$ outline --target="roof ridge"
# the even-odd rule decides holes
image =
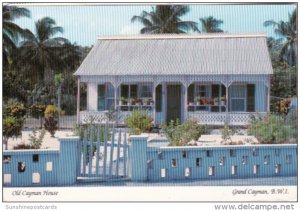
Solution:
[[[97,40],[136,40],[157,39],[203,39],[224,38],[242,38],[263,37],[267,37],[266,33],[262,32],[257,32],[259,33],[212,33],[192,34],[148,34],[128,35],[124,35],[104,36],[99,36],[98,35]]]

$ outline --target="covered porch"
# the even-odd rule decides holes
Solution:
[[[124,125],[125,118],[135,109],[145,111],[153,118],[153,122],[155,126],[178,119],[181,123],[190,118],[196,119],[199,124],[214,125],[222,125],[226,122],[230,125],[247,125],[253,116],[262,115],[269,111],[269,76],[249,76],[245,77],[239,76],[213,75],[215,76],[201,76],[197,77],[193,76],[148,76],[146,77],[136,76],[104,78],[104,77],[86,80],[85,78],[78,78],[78,86],[81,82],[87,84],[87,110],[81,112],[78,108],[77,123],[84,123],[92,121],[96,123],[103,123],[108,120],[117,122],[120,125]],[[78,93],[77,105],[79,109],[80,93]],[[112,118],[113,115],[118,118]]]

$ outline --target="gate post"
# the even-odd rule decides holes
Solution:
[[[147,152],[146,154],[147,148],[147,142],[148,136],[146,135],[132,135],[131,134],[130,139],[131,144],[129,148],[130,158],[129,163],[130,161],[130,172],[131,180],[134,181],[146,181],[147,179]]]
[[[78,136],[75,136],[71,137],[59,138],[60,145],[59,162],[59,166],[58,170],[57,181],[59,185],[70,185],[75,183],[77,178],[77,163],[81,161],[78,158],[80,151],[78,146],[80,144]]]

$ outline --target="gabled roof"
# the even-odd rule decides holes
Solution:
[[[107,37],[99,38],[94,46],[75,73],[75,75],[81,76],[86,75],[114,75],[190,75],[241,74],[272,74],[273,72],[266,41],[266,35],[261,33],[251,34],[237,34],[217,33],[219,34],[179,35],[144,35],[125,37]]]

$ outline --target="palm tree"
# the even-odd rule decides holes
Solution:
[[[29,69],[33,71],[29,72],[37,77],[38,82],[44,82],[45,79],[49,78],[49,74],[54,77],[54,70],[60,69],[64,67],[64,62],[61,51],[65,51],[65,47],[71,43],[66,39],[61,37],[52,37],[59,33],[63,33],[63,28],[59,26],[56,26],[55,20],[49,17],[45,17],[38,20],[35,24],[35,34],[27,30],[27,40],[21,43],[20,50],[20,57],[23,61],[19,60]],[[47,77],[45,78],[45,73]]]
[[[140,31],[141,34],[161,34],[172,33],[176,34],[183,33],[187,33],[189,30],[198,31],[197,23],[192,21],[183,21],[179,18],[189,12],[189,7],[184,5],[158,5],[149,12],[143,11],[140,16],[133,16],[130,22],[141,22],[144,26]]]
[[[282,21],[276,22],[273,20],[269,20],[264,22],[264,27],[273,26],[274,28],[275,34],[279,35],[280,37],[277,41],[282,44],[282,46],[280,50],[280,54],[279,56],[281,61],[285,61],[288,65],[292,66],[296,64],[297,54],[297,9],[295,9],[292,14],[289,14],[289,20],[286,22]]]
[[[200,18],[200,21],[202,25],[202,32],[209,33],[217,33],[224,32],[222,31],[224,30],[220,29],[220,25],[224,23],[222,22],[224,21],[216,19],[212,16],[208,16],[210,17]]]
[[[26,35],[25,30],[23,29],[15,23],[13,21],[16,19],[23,17],[30,17],[30,12],[28,9],[24,8],[16,7],[17,6],[4,5],[2,9],[3,14],[2,15],[3,24],[2,28],[3,32],[3,58],[4,66],[8,64],[8,59],[11,52],[11,50],[16,49],[16,42],[17,44],[19,36],[23,37]]]

